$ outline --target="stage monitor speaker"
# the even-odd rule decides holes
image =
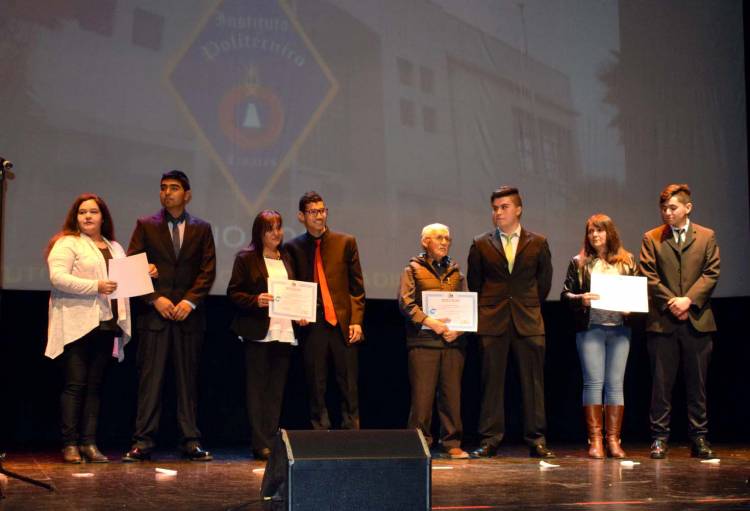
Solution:
[[[403,511],[429,510],[431,506],[431,457],[423,436],[419,430],[352,430],[293,431],[281,429],[278,435],[266,468],[260,492],[265,501],[265,509],[292,510]]]

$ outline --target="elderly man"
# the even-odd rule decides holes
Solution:
[[[408,428],[419,428],[431,445],[431,421],[435,394],[438,389],[438,409],[441,425],[440,443],[450,458],[456,459],[469,458],[468,454],[461,449],[462,429],[460,406],[461,382],[465,356],[465,342],[461,332],[453,331],[440,319],[427,316],[423,310],[421,301],[422,291],[466,291],[466,281],[458,266],[448,255],[451,239],[448,227],[438,223],[424,226],[421,236],[421,244],[424,252],[411,259],[403,271],[400,280],[399,303],[400,310],[407,320],[407,340],[409,375],[411,386],[411,408],[408,423]]]

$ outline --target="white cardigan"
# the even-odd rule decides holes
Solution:
[[[64,346],[79,339],[99,326],[100,321],[112,319],[111,303],[108,295],[98,294],[98,280],[108,280],[106,260],[91,238],[82,233],[78,236],[68,234],[58,239],[52,248],[47,259],[52,288],[49,303],[48,337],[45,355],[52,359],[63,353]],[[130,340],[131,328],[129,299],[118,299],[118,325],[122,330],[124,336],[115,338],[112,355],[120,361],[124,359],[124,345]],[[113,258],[124,258],[125,254],[121,246],[115,241],[105,241]]]

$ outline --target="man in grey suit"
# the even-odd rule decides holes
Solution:
[[[550,249],[545,237],[522,228],[520,223],[523,206],[519,192],[516,188],[504,186],[491,194],[492,217],[496,228],[476,237],[469,251],[467,280],[469,289],[478,293],[478,330],[482,363],[482,395],[479,428],[481,439],[480,447],[472,452],[472,456],[478,458],[494,456],[505,432],[504,404],[505,376],[509,351],[513,354],[517,363],[523,402],[524,436],[532,457],[551,458],[555,456],[547,447],[545,438],[546,424],[544,397],[544,376],[545,332],[541,306],[551,288],[552,269]]]
[[[660,204],[663,224],[645,233],[640,254],[640,273],[648,278],[650,304],[647,322],[647,344],[653,380],[650,414],[650,424],[652,435],[651,458],[658,459],[665,458],[670,430],[671,396],[678,369],[681,364],[685,383],[689,423],[689,433],[692,443],[691,453],[694,457],[711,458],[715,455],[706,439],[707,422],[705,381],[712,348],[712,333],[717,330],[709,300],[719,279],[720,257],[714,231],[690,221],[690,214],[693,208],[690,187],[686,184],[670,184],[660,194]]]

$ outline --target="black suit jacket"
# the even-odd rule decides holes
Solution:
[[[268,313],[268,307],[259,307],[257,295],[268,292],[268,271],[261,251],[256,251],[253,247],[240,251],[236,256],[233,269],[227,289],[227,295],[237,310],[230,327],[235,334],[242,337],[246,340],[257,340],[264,339],[268,331],[270,320]],[[286,251],[281,249],[281,256],[290,280],[295,279],[290,257]],[[296,329],[294,322],[292,326]]]
[[[216,260],[213,236],[210,225],[201,219],[188,215],[180,250],[179,257],[175,256],[172,244],[171,231],[165,216],[165,211],[161,210],[156,214],[138,219],[129,244],[128,255],[145,252],[149,262],[156,265],[159,275],[154,281],[154,293],[143,298],[149,303],[161,296],[166,297],[176,304],[185,299],[197,306],[183,322],[175,322],[185,329],[205,329],[205,317],[202,302],[209,292],[215,278],[216,268]],[[149,306],[138,317],[138,328],[149,330],[162,330],[169,323],[156,310],[153,306]]]
[[[349,324],[363,324],[365,295],[363,278],[356,240],[353,236],[344,233],[332,232],[328,228],[321,238],[321,255],[324,266],[324,271],[340,328],[346,340],[349,336]],[[290,241],[286,246],[292,260],[295,274],[298,280],[314,282],[314,265],[315,239],[307,232]],[[321,302],[319,289],[318,301]]]
[[[479,293],[479,316],[478,335],[500,336],[508,330],[511,320],[520,336],[544,335],[544,324],[541,312],[541,302],[545,300],[551,288],[552,273],[551,256],[546,237],[521,229],[512,273],[508,271],[508,264],[501,242],[498,238],[495,230],[480,235],[475,238],[469,251],[467,279],[469,289]]]

